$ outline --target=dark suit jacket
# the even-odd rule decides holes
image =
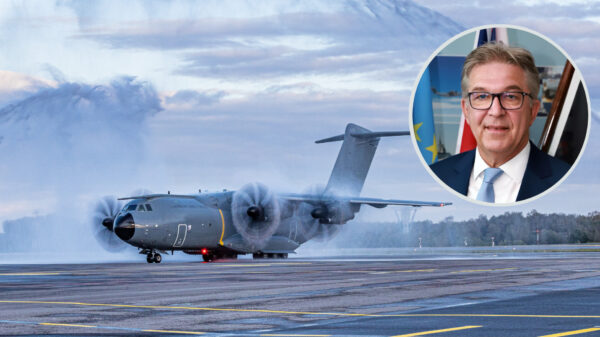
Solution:
[[[535,196],[543,192],[552,186],[562,178],[570,168],[568,164],[541,151],[530,141],[531,148],[525,172],[517,198],[518,202]],[[430,167],[436,175],[450,187],[463,195],[467,195],[470,176],[474,163],[476,149],[455,155],[430,165]]]

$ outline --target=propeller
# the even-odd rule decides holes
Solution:
[[[354,212],[350,203],[342,200],[326,190],[324,186],[316,185],[309,188],[305,193],[316,197],[315,201],[304,201],[299,203],[295,210],[295,216],[298,220],[298,233],[304,241],[315,239],[319,241],[329,241],[340,231],[341,225],[354,217]]]
[[[281,216],[279,200],[265,185],[258,183],[251,183],[244,186],[233,194],[231,208],[232,212],[233,224],[245,241],[256,249],[261,249],[271,237],[279,227]]]
[[[92,228],[96,239],[105,250],[112,252],[116,252],[121,251],[127,247],[127,244],[116,236],[113,231],[113,227],[114,219],[122,207],[121,203],[115,197],[106,196],[98,201],[95,206],[92,216]]]

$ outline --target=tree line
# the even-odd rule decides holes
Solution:
[[[436,223],[428,220],[408,223],[390,222],[368,223],[358,221],[346,223],[339,232],[331,241],[338,247],[361,247],[365,248],[388,247],[441,247],[464,246],[485,246],[496,245],[523,245],[580,243],[600,242],[600,212],[593,212],[586,215],[562,214],[541,214],[534,210],[524,215],[519,212],[507,212],[503,214],[489,217],[482,215],[476,218],[462,221],[455,221],[453,217],[448,217]]]

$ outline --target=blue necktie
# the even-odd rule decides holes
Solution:
[[[495,198],[493,186],[493,182],[504,172],[499,168],[486,168],[484,172],[483,182],[480,188],[477,196],[477,200],[494,203],[495,202]]]

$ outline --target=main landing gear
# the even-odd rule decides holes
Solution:
[[[153,250],[147,253],[147,257],[146,259],[148,263],[160,263],[162,260],[162,256],[158,253]]]

